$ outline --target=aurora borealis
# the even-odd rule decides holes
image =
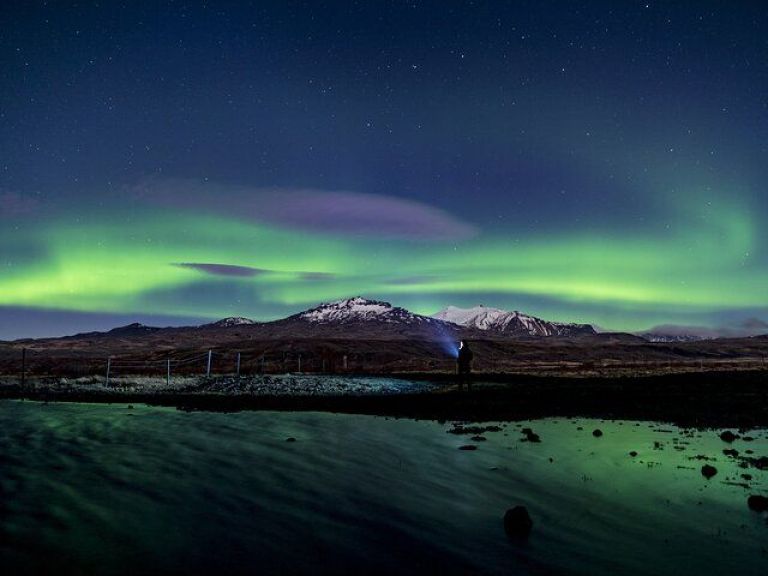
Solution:
[[[768,329],[768,235],[762,225],[768,215],[768,9],[758,3],[696,2],[334,3],[111,3],[71,5],[18,2],[1,7],[0,168],[0,338],[73,332],[130,321],[181,324],[236,315],[269,320],[328,300],[361,294],[429,314],[446,305],[486,304],[562,321],[589,322],[615,330],[639,330],[662,324]]]

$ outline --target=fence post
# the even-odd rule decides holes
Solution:
[[[238,378],[240,378],[241,355],[241,354],[239,351],[237,354],[237,362],[236,373]]]
[[[167,387],[170,387],[171,364],[171,360],[169,356],[167,359],[167,366],[166,383]]]
[[[22,392],[25,388],[26,380],[26,348],[22,348],[22,363],[21,380],[21,384]]]
[[[208,353],[207,362],[207,366],[206,377],[210,379],[211,372],[212,352],[212,350],[209,350]]]
[[[109,387],[110,374],[111,362],[111,357],[108,357],[107,362],[106,374],[106,378],[105,387]]]
[[[348,358],[346,354],[344,355],[343,356],[343,365],[344,371],[347,371],[348,369]]]
[[[298,356],[298,373],[301,373],[302,369],[301,362],[302,364],[302,357],[300,353]]]

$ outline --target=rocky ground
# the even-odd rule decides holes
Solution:
[[[280,374],[282,375],[222,376],[207,378],[203,376],[174,376],[167,382],[165,378],[142,376],[126,376],[110,379],[109,383],[102,377],[59,378],[53,377],[27,378],[25,393],[37,396],[47,394],[62,398],[84,394],[114,398],[137,394],[170,395],[285,396],[318,396],[381,395],[428,392],[437,388],[439,384],[423,381],[416,381],[386,377],[360,377],[302,374]],[[0,393],[11,394],[22,393],[18,378],[0,377]]]
[[[108,388],[99,377],[73,379],[54,378],[29,380],[23,390],[16,379],[0,381],[0,398],[24,398],[46,401],[119,402],[175,406],[182,409],[223,411],[250,410],[326,411],[441,420],[514,420],[552,416],[610,418],[663,421],[694,427],[768,426],[768,374],[762,370],[668,375],[639,378],[578,378],[511,375],[477,376],[471,390],[459,388],[454,376],[436,374],[429,378],[359,377],[304,375],[205,378],[199,377],[174,377],[169,386],[160,378],[121,378],[112,380]]]

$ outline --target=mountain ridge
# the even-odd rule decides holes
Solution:
[[[448,306],[437,313],[432,317],[462,326],[475,328],[492,333],[503,335],[532,336],[540,337],[561,336],[567,337],[598,334],[591,324],[564,323],[548,321],[516,311],[508,311],[496,308],[479,305],[471,308],[461,308],[453,306]]]

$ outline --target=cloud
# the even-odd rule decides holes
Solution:
[[[472,237],[476,232],[474,228],[440,209],[424,204],[396,197],[348,192],[333,192],[313,190],[297,190],[267,193],[261,198],[260,209],[263,215],[269,222],[292,228],[322,232],[331,232],[345,235],[378,236],[419,240],[458,240]]]
[[[9,218],[29,215],[37,211],[40,205],[38,200],[27,195],[23,195],[17,192],[11,191],[0,190],[0,218]]]
[[[193,269],[206,274],[216,276],[242,278],[254,277],[266,274],[282,274],[297,275],[299,280],[310,281],[326,281],[335,279],[337,277],[334,273],[320,272],[288,272],[247,266],[215,263],[180,262],[172,265],[183,268]]]
[[[479,232],[474,226],[437,207],[400,197],[353,192],[287,188],[250,188],[181,180],[149,180],[132,189],[134,198],[177,208],[204,210],[291,229],[327,234],[427,241],[446,241],[468,239]]]
[[[269,270],[256,268],[245,266],[215,263],[175,263],[174,265],[178,267],[193,269],[209,275],[231,277],[253,277],[270,272]]]

